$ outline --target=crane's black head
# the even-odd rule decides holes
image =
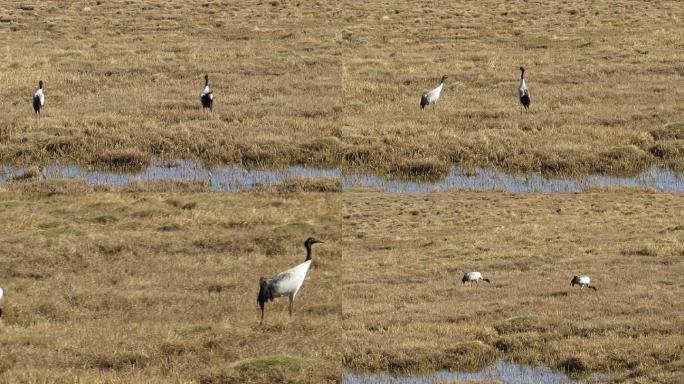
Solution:
[[[323,243],[323,241],[318,240],[312,237],[310,237],[306,239],[304,245],[308,248],[313,244],[319,243]]]
[[[308,261],[312,259],[312,253],[311,246],[314,244],[319,243],[323,243],[323,242],[312,237],[310,237],[305,240],[304,245],[307,251],[307,255],[305,261]]]
[[[443,83],[448,77],[449,76],[443,75],[440,81],[440,83]]]
[[[39,84],[39,89],[42,89],[43,87],[43,81],[41,80],[39,80],[38,86]]]
[[[520,68],[521,72],[524,72],[525,71],[524,67],[521,66]]]
[[[574,276],[571,281],[571,286],[574,286],[575,284],[579,284],[579,276]]]
[[[205,83],[206,84],[208,84],[208,74],[206,74],[204,75]]]
[[[466,274],[465,273],[462,279],[462,284],[465,284],[468,280],[468,275]]]

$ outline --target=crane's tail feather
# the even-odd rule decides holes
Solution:
[[[422,95],[420,105],[422,110],[423,109],[429,105],[428,99],[426,94]]]
[[[270,279],[263,277],[259,280],[260,288],[257,299],[260,309],[260,324],[262,324],[264,316],[265,308],[265,302],[273,300],[273,293],[271,289],[270,283]]]
[[[260,288],[257,300],[258,303],[263,306],[263,303],[273,300],[273,293],[269,283],[269,279],[261,277],[260,282]]]

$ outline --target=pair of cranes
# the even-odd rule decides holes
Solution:
[[[571,286],[579,285],[581,289],[585,287],[592,289],[596,291],[597,287],[591,284],[591,278],[586,275],[575,275],[571,280]],[[492,282],[487,278],[484,278],[480,272],[475,271],[473,272],[469,272],[465,274],[462,279],[462,284],[468,283],[476,283],[481,280],[488,283]]]
[[[32,98],[32,104],[36,118],[39,119],[42,110],[45,104],[44,84],[42,80],[39,80],[38,87],[34,94]],[[202,105],[203,109],[209,109],[211,112],[213,109],[213,98],[214,100],[213,92],[209,86],[208,74],[205,74],[204,78],[205,80],[205,85],[199,95],[199,98]]]
[[[433,110],[434,112],[435,106],[441,95],[445,80],[449,78],[445,74],[441,79],[438,85],[431,90],[422,94],[420,104],[421,110],[432,104],[433,106]],[[525,69],[521,65],[520,69],[521,73],[520,82],[518,90],[518,94],[521,105],[521,114],[522,112],[522,108],[528,110],[531,102],[530,94],[524,78]]]

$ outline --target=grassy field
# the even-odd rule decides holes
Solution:
[[[684,127],[680,101],[684,95],[679,84],[684,76],[683,3],[670,1],[651,3],[637,1],[561,2],[496,1],[443,3],[400,1],[384,4],[351,0],[344,2],[345,14],[342,37],[345,44],[343,80],[344,92],[344,140],[355,144],[358,152],[345,153],[346,160],[391,173],[442,176],[448,164],[493,165],[512,170],[532,170],[560,174],[593,172],[630,173],[657,162],[680,168],[684,165]],[[449,76],[436,113],[418,108],[421,92],[432,88],[444,73]],[[525,66],[532,102],[530,113],[520,114],[517,93],[521,65]]]
[[[341,364],[341,308],[339,222],[340,205],[333,194],[288,195],[246,194],[89,193],[52,196],[0,191],[0,205],[3,217],[0,227],[0,279],[5,290],[0,338],[0,382],[14,383],[23,382],[193,383],[338,382]],[[293,319],[287,319],[287,299],[268,304],[264,326],[260,328],[256,300],[259,276],[271,275],[305,260],[304,238],[314,235],[327,242],[314,249],[314,265],[296,301]]]
[[[0,164],[24,164],[31,168],[0,187],[0,285],[5,289],[0,339],[0,382],[202,383],[339,382],[342,370],[424,372],[442,368],[479,369],[499,358],[549,366],[582,377],[592,372],[611,372],[617,381],[675,383],[684,382],[684,283],[684,202],[680,196],[612,187],[583,194],[510,194],[498,192],[395,194],[342,190],[340,179],[293,179],[276,186],[258,186],[252,194],[210,193],[207,182],[138,181],[122,186],[91,186],[79,181],[42,181],[40,165],[52,161],[102,168],[142,168],[154,157],[197,159],[208,165],[238,163],[248,167],[302,165],[373,171],[383,176],[432,180],[445,176],[450,166],[494,166],[513,171],[574,175],[596,172],[631,175],[654,164],[684,171],[684,88],[684,1],[535,2],[498,0],[475,2],[215,0],[197,2],[152,0],[10,1],[0,3],[0,106]],[[289,320],[286,299],[268,306],[265,326],[258,327],[258,277],[273,274],[304,260],[303,240],[312,234],[327,242],[316,247],[314,266]],[[419,109],[420,95],[445,74],[450,77],[435,111]],[[521,113],[516,95],[520,66],[525,66],[533,103],[529,112]],[[30,100],[39,79],[45,81],[46,106],[40,122],[32,114]],[[198,98],[206,72],[216,96],[214,112],[201,111]],[[462,273],[476,268],[493,280],[475,287],[459,285]],[[572,275],[590,273],[599,288],[597,292],[569,287]]]
[[[445,174],[448,164],[500,166],[512,170],[568,174],[592,172],[633,173],[655,163],[684,169],[684,122],[678,102],[682,99],[684,4],[673,1],[645,3],[639,1],[538,3],[499,1],[437,4],[398,0],[391,5],[353,0],[339,2],[237,1],[122,1],[29,2],[7,1],[0,5],[0,34],[5,59],[0,64],[0,101],[5,108],[0,121],[0,162],[31,163],[55,160],[100,166],[144,166],[151,156],[197,158],[205,162],[276,166],[299,164],[365,168],[386,175],[436,178]],[[420,94],[433,86],[442,73],[450,76],[436,113],[418,109]],[[526,66],[533,101],[531,112],[520,115],[516,95],[520,65]],[[44,117],[38,124],[31,115],[30,98],[38,79],[45,80],[47,100]],[[211,114],[201,111],[197,97],[206,72],[216,93],[216,110]]]
[[[332,6],[318,3],[299,6],[281,4],[277,1],[218,1],[196,2],[156,1],[44,1],[38,2],[8,1],[0,5],[0,33],[5,60],[0,63],[0,99],[4,111],[0,120],[0,162],[42,162],[52,159],[102,166],[143,166],[149,161],[149,156],[198,158],[208,163],[243,163],[249,165],[277,165],[299,163],[329,164],[334,160],[334,151],[317,150],[336,146],[342,110],[340,59],[333,26],[319,23],[317,15],[329,13]],[[32,116],[30,100],[39,78],[45,81],[46,104],[42,120],[38,124]],[[205,72],[209,74],[210,84],[216,93],[214,113],[202,112],[198,98]]]
[[[684,222],[680,213],[684,211],[684,202],[679,195],[630,193],[567,194],[456,193],[400,194],[358,193],[344,196],[345,227],[343,281],[343,365],[354,370],[429,371],[442,368],[481,369],[500,357],[534,365],[542,363],[580,377],[592,372],[612,372],[617,382],[650,383],[681,383],[684,379],[684,320],[680,314],[684,304]],[[590,274],[599,291],[570,287],[573,274]],[[460,283],[463,273],[476,270],[492,280],[471,287]]]
[[[3,219],[0,231],[0,277],[5,293],[0,340],[0,382],[186,382],[210,383],[267,382],[339,382],[342,367],[359,371],[427,372],[436,368],[481,369],[499,357],[529,364],[544,363],[579,377],[594,372],[611,372],[619,381],[681,383],[684,342],[682,331],[684,228],[681,197],[668,194],[611,192],[588,194],[429,193],[425,194],[350,193],[336,194],[257,194],[112,192],[45,191],[34,193],[16,189],[0,192]],[[268,305],[265,325],[259,328],[256,298],[258,278],[288,268],[303,259],[302,239],[312,234],[327,242],[316,249],[314,267],[295,305],[295,316],[288,320],[286,299]],[[581,272],[593,276],[598,292],[569,287],[570,277]],[[472,287],[459,284],[463,272],[478,269],[493,281]]]

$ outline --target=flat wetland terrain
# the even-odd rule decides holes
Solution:
[[[617,381],[677,383],[684,381],[684,319],[682,315],[684,291],[684,201],[680,195],[620,193],[580,194],[522,194],[461,192],[455,193],[399,194],[358,193],[344,197],[345,226],[343,284],[344,367],[358,371],[428,372],[440,369],[479,370],[502,358],[535,365],[542,363],[578,377],[594,372],[612,373]],[[480,271],[492,284],[461,285],[461,277],[468,271]],[[569,286],[575,274],[590,274],[598,291]]]
[[[597,372],[609,374],[614,382],[684,383],[684,200],[681,195],[649,192],[653,186],[589,188],[592,193],[514,194],[496,191],[394,194],[343,185],[344,176],[355,173],[385,181],[437,182],[456,169],[466,177],[479,168],[536,176],[634,175],[661,167],[684,172],[684,1],[529,2],[496,0],[483,2],[216,0],[193,2],[177,0],[7,1],[0,3],[0,165],[13,165],[23,174],[3,174],[0,198],[0,285],[5,291],[0,328],[0,382],[202,383],[339,383],[344,372],[427,373],[442,369],[477,371],[503,360],[534,366],[542,364],[580,379]],[[90,185],[84,181],[44,179],[46,168],[76,164],[89,170],[138,171],[157,164],[178,164],[177,158],[201,162],[207,180],[148,180],[134,175],[123,185]],[[301,165],[332,170],[339,177],[278,179],[279,185],[256,184],[253,193],[210,193],[211,172],[224,163],[250,171]],[[304,261],[303,241],[311,235],[326,242],[314,247],[314,261],[289,319],[286,298],[267,304],[265,325],[258,326],[258,281]],[[421,94],[435,86],[441,75],[449,76],[435,110],[419,108]],[[521,114],[517,93],[521,66],[525,66],[532,107]],[[215,95],[214,112],[202,111],[198,98],[206,72]],[[46,105],[39,121],[30,105],[39,79],[45,82]],[[492,284],[461,285],[460,276],[475,269],[483,273]],[[590,274],[599,291],[569,286],[574,274]]]
[[[437,178],[445,175],[448,165],[495,166],[510,170],[568,174],[600,172],[628,175],[655,164],[684,169],[684,121],[681,111],[684,46],[682,41],[684,10],[683,2],[549,2],[541,4],[504,1],[435,4],[428,2],[398,1],[387,4],[372,2],[206,1],[148,1],[4,2],[0,7],[0,35],[5,59],[0,64],[2,115],[0,119],[0,163],[73,162],[100,167],[143,167],[151,156],[197,159],[210,164],[239,163],[251,166],[338,165],[404,177]],[[419,109],[420,93],[433,87],[442,74],[450,76],[436,112]],[[516,94],[520,66],[525,65],[532,99],[531,111],[521,115]],[[43,117],[39,124],[33,117],[29,101],[39,78],[45,81],[47,99]],[[214,113],[202,112],[197,98],[206,72],[216,96]]]

